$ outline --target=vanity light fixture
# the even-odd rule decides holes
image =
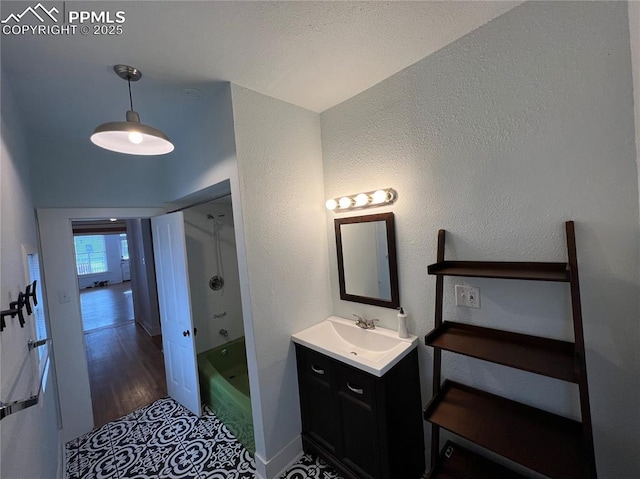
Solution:
[[[341,198],[338,200],[339,209],[343,209],[342,210],[351,208],[354,204],[354,200],[351,198],[346,196]]]
[[[354,206],[357,207],[362,207],[367,205],[371,202],[371,198],[367,194],[363,193],[359,193],[354,199]]]
[[[114,70],[117,75],[128,82],[130,103],[131,109],[126,112],[126,121],[121,121],[105,123],[96,127],[90,138],[93,143],[105,149],[121,153],[135,155],[159,155],[169,153],[174,150],[174,146],[166,135],[161,131],[150,126],[141,124],[139,114],[133,110],[133,105],[131,91],[131,81],[138,81],[142,75],[139,69],[125,65],[115,65]]]
[[[325,205],[328,210],[333,210],[337,208],[338,204],[338,202],[334,199],[330,199],[326,201]]]
[[[396,191],[391,188],[387,188],[338,198],[333,198],[326,201],[325,205],[328,210],[338,212],[375,206],[382,206],[393,203],[397,197]]]

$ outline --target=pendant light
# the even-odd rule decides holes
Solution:
[[[141,71],[134,67],[123,65],[115,65],[114,70],[117,75],[128,82],[130,103],[131,109],[126,112],[126,121],[120,121],[105,123],[96,127],[90,138],[94,144],[105,149],[125,154],[140,155],[159,155],[169,153],[174,150],[174,146],[166,135],[161,131],[150,126],[141,124],[139,114],[133,110],[133,105],[131,91],[131,82],[139,80],[142,76]]]

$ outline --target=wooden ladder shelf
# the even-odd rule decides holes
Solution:
[[[448,441],[440,454],[440,428],[444,428],[497,454],[551,478],[597,478],[588,390],[574,223],[569,220],[566,225],[568,263],[445,261],[445,230],[439,230],[438,238],[437,263],[428,266],[428,273],[436,276],[435,328],[425,337],[426,344],[434,348],[433,377],[433,397],[424,411],[424,419],[432,423],[431,470],[428,477],[432,479],[522,477],[468,450]],[[559,282],[569,283],[571,296],[574,342],[562,341],[443,320],[444,276],[457,276]],[[579,389],[581,416],[580,422],[449,380],[442,381],[442,350],[448,351],[577,384]]]

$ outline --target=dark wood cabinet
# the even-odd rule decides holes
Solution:
[[[303,376],[300,381],[305,383],[305,390],[300,392],[304,395],[304,399],[301,403],[302,415],[305,419],[307,428],[312,439],[333,454],[340,434],[335,419],[338,412],[334,399],[334,393],[332,389],[332,369],[328,359],[324,356],[315,354],[306,354],[297,368]]]
[[[426,344],[434,348],[433,376],[433,397],[425,409],[424,418],[432,423],[432,439],[430,479],[502,477],[521,477],[449,441],[440,455],[439,448],[439,429],[443,428],[517,463],[552,478],[579,478],[596,479],[596,474],[586,368],[574,223],[570,221],[565,224],[568,262],[564,263],[445,261],[445,230],[438,233],[438,262],[428,267],[428,273],[436,276],[435,328],[425,338]],[[443,276],[483,277],[496,279],[563,282],[569,284],[572,310],[572,321],[575,341],[571,342],[521,334],[443,320]],[[448,351],[577,384],[580,396],[581,422],[539,409],[462,384],[447,380],[441,383],[441,350]]]
[[[419,479],[425,472],[424,450],[424,435],[421,423],[421,404],[417,349],[413,350],[381,378],[375,376],[335,360],[296,343],[296,348],[302,417],[302,436],[304,449],[323,458],[347,478],[360,479]]]
[[[357,400],[340,395],[340,414],[343,419],[342,427],[343,443],[342,459],[347,467],[358,473],[359,477],[379,477],[380,466],[379,461],[379,446],[377,422],[373,409]]]

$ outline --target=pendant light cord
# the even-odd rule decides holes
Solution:
[[[127,76],[127,77],[129,92],[130,101],[131,111],[135,111],[133,110],[132,95],[131,90],[130,75]]]

